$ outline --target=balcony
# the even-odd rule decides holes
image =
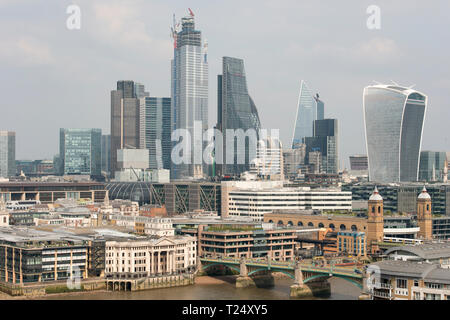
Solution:
[[[386,299],[392,299],[392,297],[390,291],[388,292],[384,291],[380,291],[375,289],[374,291],[373,289],[372,296],[374,297]]]

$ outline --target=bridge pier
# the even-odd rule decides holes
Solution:
[[[297,262],[295,266],[294,272],[295,276],[294,284],[290,288],[290,297],[295,298],[309,298],[315,296],[329,296],[331,293],[331,287],[326,277],[317,280],[306,284],[303,281],[303,273],[298,262]]]

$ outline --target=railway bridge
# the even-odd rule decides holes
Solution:
[[[197,267],[197,271],[204,271],[213,266],[224,266],[238,272],[239,276],[236,281],[236,287],[245,287],[255,285],[254,278],[259,275],[271,276],[271,272],[280,272],[290,277],[293,281],[290,292],[290,297],[304,297],[314,295],[330,295],[330,285],[327,280],[332,277],[341,278],[352,283],[362,290],[365,284],[365,271],[360,267],[349,267],[337,266],[332,263],[323,263],[322,265],[312,262],[288,261],[284,262],[271,260],[266,258],[253,259],[226,257],[199,257]]]

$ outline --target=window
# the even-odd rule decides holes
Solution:
[[[407,289],[407,280],[405,279],[397,279],[397,288],[403,289]]]

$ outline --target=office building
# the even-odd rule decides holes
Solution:
[[[270,137],[266,138],[268,139],[258,141],[256,157],[251,163],[250,168],[250,173],[258,176],[273,179],[280,180],[284,180],[283,164],[282,147],[281,140]]]
[[[122,278],[126,278],[130,277],[135,278],[149,277],[159,275],[175,274],[181,272],[191,272],[195,271],[197,251],[197,241],[194,237],[186,236],[175,236],[171,237],[167,237],[131,240],[115,241],[106,241],[105,246],[106,250],[105,275],[107,277],[121,276]]]
[[[180,179],[189,177],[202,178],[204,174],[203,161],[203,150],[204,144],[202,134],[208,127],[208,64],[207,60],[206,43],[202,48],[201,37],[201,31],[195,29],[194,15],[192,14],[181,19],[181,30],[177,30],[176,25],[173,33],[174,41],[174,57],[171,64],[172,79],[171,85],[172,121],[173,129],[185,129],[190,133],[191,141],[178,142],[183,149],[183,156],[188,160],[180,164],[173,164],[171,174],[176,179]]]
[[[216,165],[219,169],[217,174],[223,174],[238,175],[250,169],[250,163],[256,156],[259,133],[261,126],[258,112],[254,103],[248,92],[244,63],[242,59],[227,57],[223,57],[222,62],[222,75],[218,75],[218,120],[217,127],[222,133],[222,150],[216,150],[216,163],[218,163],[217,159],[221,159],[222,166]],[[240,139],[237,130],[242,131],[242,136],[247,133],[246,139]],[[216,144],[217,149],[221,145]],[[232,131],[234,136],[230,136]]]
[[[309,156],[311,152],[321,152],[321,166],[318,171],[326,173],[335,174],[339,172],[338,151],[338,125],[336,119],[325,119],[321,120],[315,120],[313,124],[313,137],[305,137],[306,151],[307,161],[310,165]],[[317,161],[312,162],[317,165]],[[317,171],[316,167],[314,171]]]
[[[172,149],[171,134],[171,98],[144,97],[140,101],[140,149],[149,149],[149,163],[148,167],[151,169],[171,169],[171,153]]]
[[[110,172],[113,173],[117,170],[117,150],[122,149],[135,148],[139,148],[140,138],[140,112],[139,108],[140,104],[139,99],[136,95],[136,87],[134,81],[122,81],[117,81],[117,90],[111,90],[111,143]],[[144,90],[140,86],[137,93],[141,95]]]
[[[427,104],[427,96],[410,88],[388,85],[375,85],[364,88],[364,104],[363,102],[367,153],[368,151],[369,181],[386,183],[404,181],[417,181],[419,170],[419,159],[425,115]]]
[[[303,210],[307,209],[323,211],[351,211],[352,205],[350,192],[344,192],[334,189],[316,189],[312,190],[308,187],[282,187],[282,185],[270,184],[259,181],[243,181],[233,186],[233,183],[226,182],[222,182],[222,211],[223,216],[242,217],[247,217],[257,221],[262,221],[265,214],[273,212],[275,210]]]
[[[438,181],[442,181],[446,180],[447,176],[448,168],[446,152],[421,151],[420,155],[419,172],[419,181],[431,181],[429,182]]]
[[[84,175],[97,176],[101,175],[101,129],[68,129],[60,128],[60,153],[62,162],[63,174],[66,175]]]
[[[304,80],[301,80],[300,91],[298,101],[297,112],[292,141],[292,148],[294,148],[300,143],[304,143],[304,137],[311,137],[313,134],[313,124],[315,120],[320,120],[324,119],[324,103],[319,98],[318,93],[314,96]]]
[[[7,131],[0,131],[0,177],[8,177],[15,176],[16,172],[15,143],[15,132]]]
[[[367,175],[368,173],[368,159],[366,155],[353,155],[349,157],[350,167],[350,174],[358,176],[361,175]]]
[[[110,175],[111,153],[111,135],[102,135],[101,146],[101,171],[107,174],[108,175]]]
[[[294,179],[298,175],[301,165],[304,165],[304,163],[306,152],[306,144],[302,144],[298,148],[292,149],[283,149],[283,167],[284,177],[289,180]]]

